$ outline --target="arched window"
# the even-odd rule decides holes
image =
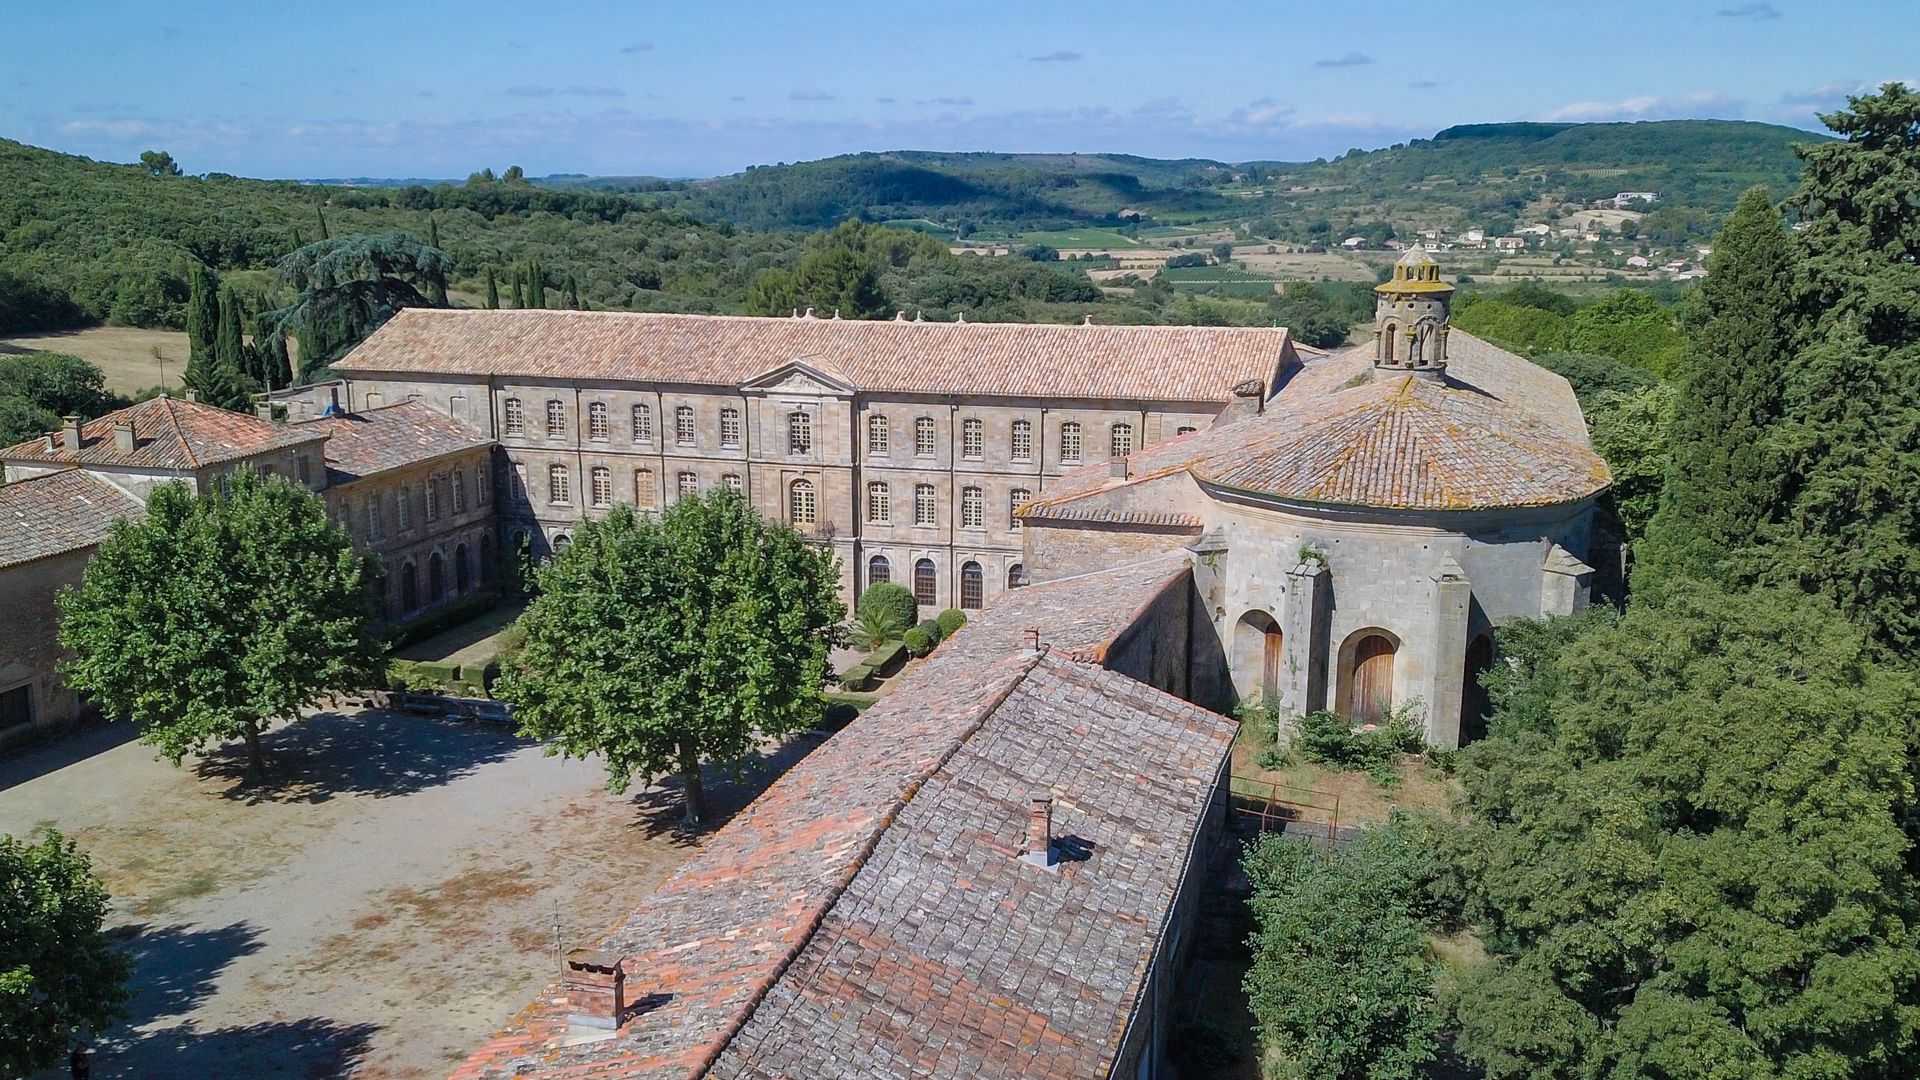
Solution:
[[[723,485],[731,492],[738,494],[743,492],[743,484],[742,477],[735,473],[727,473],[722,476]]]
[[[1268,611],[1253,608],[1239,618],[1233,630],[1231,665],[1236,690],[1243,700],[1252,700],[1256,697],[1272,702],[1279,691],[1282,653],[1282,632],[1278,623]]]
[[[923,558],[916,561],[914,566],[913,587],[916,602],[923,606],[934,606],[937,602],[937,568],[931,559]]]
[[[633,475],[635,506],[640,509],[654,509],[656,505],[656,490],[654,476],[650,469],[636,469]]]
[[[1110,459],[1116,460],[1124,458],[1133,452],[1133,427],[1126,423],[1116,423],[1110,426]]]
[[[445,559],[439,551],[434,551],[429,558],[428,579],[428,599],[430,604],[438,604],[445,596]]]
[[[1010,566],[1007,573],[1006,587],[1010,590],[1023,587],[1029,583],[1023,564],[1015,563]]]
[[[884,415],[869,415],[867,423],[868,455],[883,456],[890,454],[890,432],[888,418]]]
[[[676,485],[676,493],[678,498],[687,498],[698,494],[698,481],[697,474],[691,471],[682,471],[677,474]]]
[[[609,431],[608,406],[603,402],[591,402],[588,408],[589,440],[605,442],[609,440]]]
[[[923,457],[935,456],[935,423],[932,417],[922,416],[915,419],[915,455]]]
[[[914,522],[916,526],[932,526],[936,524],[935,486],[931,484],[921,483],[914,487]]]
[[[720,442],[723,447],[736,448],[741,445],[741,419],[739,410],[732,407],[723,407],[720,411]]]
[[[1011,425],[1010,448],[1010,457],[1015,461],[1030,461],[1032,457],[1032,426],[1029,420],[1014,420]]]
[[[465,594],[469,589],[471,585],[470,551],[466,544],[462,543],[457,545],[454,554],[454,567],[455,589],[456,594]]]
[[[558,505],[570,503],[570,477],[567,467],[563,464],[556,463],[549,466],[549,503]],[[429,520],[435,516],[432,484],[429,484]]]
[[[889,582],[891,569],[889,560],[884,555],[874,555],[869,559],[867,571],[867,587]]]
[[[641,443],[651,442],[653,437],[653,420],[651,407],[645,404],[637,404],[632,407],[632,442]]]
[[[613,489],[610,467],[596,466],[591,469],[590,484],[591,505],[596,508],[605,508],[611,506],[613,501]]]
[[[967,418],[962,422],[962,456],[967,459],[978,460],[983,456],[984,428],[982,420],[976,418]]]
[[[1080,423],[1067,421],[1060,425],[1060,456],[1063,464],[1079,464],[1082,459],[1082,439]]]
[[[524,434],[525,419],[523,402],[517,398],[506,398],[503,404],[503,420],[504,434],[511,436],[520,436]]]
[[[789,501],[790,523],[797,525],[811,525],[815,523],[817,510],[815,490],[812,482],[805,479],[797,479],[790,486],[790,497]]]
[[[1397,359],[1396,349],[1397,345],[1397,325],[1389,321],[1383,328],[1381,334],[1381,345],[1380,362],[1387,365],[1393,365]]]
[[[676,444],[686,446],[692,445],[696,442],[695,413],[691,406],[682,405],[675,408],[675,430]]]
[[[983,491],[980,487],[968,486],[962,489],[961,506],[961,526],[965,528],[981,528],[984,524],[984,502]]]
[[[548,438],[557,438],[564,437],[566,433],[566,415],[564,403],[558,399],[549,399],[546,403],[546,433]]]
[[[876,524],[890,524],[891,516],[891,504],[889,486],[886,482],[875,481],[867,484],[867,514],[869,522]]]
[[[811,452],[812,442],[812,425],[810,415],[803,411],[795,410],[788,415],[789,454],[806,454]]]
[[[979,563],[969,560],[961,567],[960,588],[960,609],[965,610],[978,610],[983,605],[983,572]]]
[[[1009,528],[1016,530],[1021,528],[1021,521],[1017,513],[1029,500],[1031,496],[1030,490],[1023,488],[1013,488],[1009,495]]]
[[[557,555],[564,552],[570,548],[572,542],[570,534],[561,533],[556,535],[552,542],[552,546],[553,552]]]
[[[402,614],[411,613],[419,607],[419,590],[416,564],[410,560],[402,564],[400,575]]]

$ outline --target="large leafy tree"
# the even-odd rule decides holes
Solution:
[[[881,263],[875,255],[834,244],[807,252],[792,271],[771,270],[761,273],[749,290],[747,301],[751,314],[786,315],[794,308],[813,308],[817,316],[874,319],[892,314],[891,303],[881,284]]]
[[[1909,655],[1920,640],[1920,531],[1920,353],[1920,202],[1920,93],[1894,82],[1875,95],[1852,98],[1849,108],[1821,119],[1844,138],[1802,148],[1806,176],[1793,206],[1802,221],[1792,288],[1802,332],[1786,386],[1784,467],[1789,520],[1774,576],[1825,592],[1882,643]]]
[[[1660,504],[1664,482],[1670,471],[1669,456],[1671,418],[1675,407],[1671,384],[1658,383],[1627,392],[1604,391],[1594,397],[1588,414],[1594,447],[1609,465],[1614,481],[1605,498],[1619,519],[1625,539],[1632,543],[1640,539]]]
[[[538,595],[520,619],[527,638],[518,663],[502,674],[498,694],[514,705],[522,731],[568,757],[603,756],[609,789],[622,792],[633,778],[678,774],[685,784],[687,820],[699,821],[705,813],[699,770],[703,761],[735,764],[760,740],[804,729],[819,721],[829,650],[845,612],[837,599],[838,573],[830,553],[807,544],[791,529],[764,521],[737,494],[721,491],[679,500],[659,518],[641,517],[625,506],[582,526],[570,547],[538,571]]]
[[[99,1031],[120,1017],[130,966],[126,956],[114,948],[102,928],[110,906],[106,892],[91,872],[88,858],[70,841],[50,830],[33,843],[0,834],[0,1077],[24,1076],[61,1062],[74,1037]]]
[[[69,685],[92,696],[112,719],[136,723],[144,739],[177,765],[185,753],[218,741],[244,738],[252,776],[267,770],[258,735],[272,722],[291,719],[328,692],[370,686],[381,665],[370,627],[369,567],[343,530],[328,520],[321,498],[294,484],[242,469],[202,496],[179,484],[163,485],[152,494],[144,521],[118,521],[87,567],[81,585],[60,595],[61,641],[74,654],[63,670]]]
[[[1781,514],[1781,478],[1776,444],[1783,386],[1792,358],[1790,305],[1791,245],[1779,211],[1763,188],[1747,191],[1716,241],[1710,271],[1683,318],[1688,340],[1669,435],[1671,450],[1659,509],[1636,563],[1635,589],[1657,589],[1661,581],[1677,575],[1742,584],[1755,578],[1755,552]]]
[[[107,390],[102,369],[81,357],[48,352],[0,356],[0,446],[11,445],[57,427],[62,417],[74,415],[90,418],[124,405],[125,400]]]
[[[449,268],[445,253],[404,232],[372,235],[348,235],[303,246],[280,261],[277,281],[297,294],[293,304],[274,313],[274,326],[293,333],[299,339],[301,374],[306,376],[343,355],[402,308],[433,306],[427,294],[433,281],[444,280]]]
[[[1675,314],[1647,292],[1623,288],[1610,293],[1575,313],[1568,322],[1567,348],[1575,352],[1606,356],[1668,378],[1675,372],[1686,344],[1675,322]]]
[[[1909,673],[1878,665],[1864,636],[1821,600],[1790,589],[1727,594],[1677,584],[1659,604],[1639,604],[1622,619],[1590,620],[1575,633],[1526,634],[1527,655],[1498,688],[1493,738],[1468,750],[1463,766],[1470,840],[1459,847],[1474,894],[1469,908],[1494,959],[1463,989],[1458,1047],[1492,1077],[1894,1079],[1920,1071],[1920,893],[1913,871],[1916,817],[1913,719],[1920,696]]]

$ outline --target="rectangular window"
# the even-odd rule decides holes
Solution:
[[[551,464],[549,470],[549,504],[562,505],[570,503],[570,475],[565,464]]]
[[[466,491],[464,470],[455,470],[452,475],[452,499],[453,513],[458,514],[466,511]]]
[[[590,503],[597,508],[604,508],[612,505],[613,498],[611,472],[608,467],[596,467],[591,471]]]
[[[637,443],[651,442],[653,437],[653,428],[652,411],[650,407],[644,404],[637,404],[632,407],[632,440]]]
[[[677,496],[682,498],[698,495],[698,482],[697,475],[689,470],[678,473],[677,480]]]
[[[683,405],[675,408],[675,426],[676,444],[684,446],[692,446],[695,442],[695,413],[692,407]]]
[[[789,454],[810,454],[812,443],[812,428],[811,417],[804,411],[795,411],[789,414]]]
[[[594,402],[589,404],[588,423],[590,440],[604,442],[609,440],[609,430],[608,407],[604,402]]]
[[[560,438],[566,436],[566,415],[564,403],[556,399],[548,401],[546,405],[546,433],[548,438]]]
[[[1015,488],[1010,492],[1009,503],[1009,522],[1010,528],[1016,530],[1020,529],[1022,524],[1017,514],[1020,509],[1030,499],[1030,490],[1022,488]]]
[[[933,526],[936,522],[935,487],[931,484],[916,484],[914,492],[914,522],[916,526]]]
[[[984,523],[984,505],[983,490],[978,487],[969,486],[962,489],[961,512],[961,525],[965,528],[982,528]]]
[[[653,509],[655,505],[654,477],[651,471],[646,469],[634,470],[634,499],[636,507],[643,509]]]
[[[1010,443],[1010,457],[1016,461],[1032,461],[1032,431],[1031,422],[1024,420],[1017,420],[1012,423]]]
[[[793,481],[790,488],[790,520],[793,525],[813,525],[816,520],[816,495],[812,482],[803,479]]]
[[[412,504],[408,488],[403,484],[395,494],[397,528],[402,531],[411,529],[411,516]]]
[[[876,524],[890,524],[891,514],[891,504],[888,484],[882,482],[873,482],[868,484],[868,520]]]
[[[975,418],[970,418],[963,421],[962,440],[962,454],[966,459],[977,460],[983,456],[983,422]]]
[[[742,477],[738,474],[728,473],[723,476],[723,481],[726,487],[731,491],[737,494],[743,492],[743,486]]]
[[[374,541],[382,538],[382,525],[380,507],[380,500],[378,495],[369,495],[366,500],[367,536]]]
[[[528,498],[528,477],[526,466],[520,463],[513,463],[513,494],[516,499],[524,501]]]
[[[489,470],[484,466],[476,471],[474,486],[477,504],[484,507],[491,502],[491,480]]]
[[[1110,427],[1110,458],[1116,460],[1126,457],[1133,451],[1133,430],[1130,424],[1116,423]]]
[[[1060,451],[1061,461],[1066,464],[1080,464],[1082,455],[1081,426],[1075,422],[1069,421],[1062,423],[1060,431]]]
[[[509,436],[520,436],[524,434],[525,421],[523,404],[519,398],[507,398],[504,403],[503,410],[505,434]]]
[[[440,508],[439,503],[438,477],[429,477],[425,485],[425,504],[426,508],[425,519],[429,524],[438,520]]]
[[[934,420],[930,417],[923,416],[916,419],[915,424],[915,452],[917,456],[926,457],[935,456],[935,427]]]
[[[739,410],[731,407],[726,407],[720,411],[720,439],[722,447],[735,448],[741,446],[741,418]]]
[[[311,480],[310,459],[305,455],[299,455],[297,459],[297,472],[300,483],[304,486],[310,485]]]
[[[890,453],[890,434],[888,418],[882,415],[876,415],[868,417],[868,454],[876,456],[884,456]]]

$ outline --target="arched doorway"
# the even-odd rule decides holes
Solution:
[[[464,542],[456,546],[454,556],[455,590],[457,594],[466,594],[471,584],[471,574],[469,562],[469,548]]]
[[[937,603],[937,570],[934,563],[931,559],[922,558],[914,564],[913,591],[917,604],[931,607]]]
[[[1461,746],[1486,737],[1487,723],[1491,708],[1490,698],[1485,687],[1481,685],[1481,676],[1492,668],[1494,660],[1493,634],[1489,630],[1475,638],[1468,646],[1465,656],[1461,711]]]
[[[890,561],[884,555],[875,555],[869,558],[867,576],[867,586],[870,587],[877,584],[890,583]]]
[[[402,615],[409,614],[419,608],[419,596],[416,564],[409,561],[403,564],[400,571],[401,579],[401,591]]]
[[[1393,701],[1394,662],[1397,646],[1389,637],[1379,633],[1365,633],[1352,645],[1346,714],[1356,723],[1378,723],[1391,708]]]
[[[1241,698],[1251,700],[1256,697],[1266,701],[1273,701],[1279,693],[1283,638],[1281,628],[1273,616],[1264,610],[1253,609],[1242,615],[1235,626],[1232,643],[1232,664],[1235,682]]]
[[[445,560],[441,552],[435,551],[430,555],[428,574],[428,596],[430,604],[436,604],[442,600],[445,594]]]

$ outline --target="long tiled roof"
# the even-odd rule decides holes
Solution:
[[[135,496],[78,468],[68,468],[0,485],[0,567],[9,567],[97,545],[106,538],[115,519],[145,515],[144,506]]]
[[[1127,479],[1112,478],[1104,467],[1079,470],[1063,478],[1023,510],[1024,516],[1075,520],[1101,505],[1100,493],[1184,471],[1206,484],[1301,502],[1414,510],[1452,510],[1551,505],[1577,501],[1602,491],[1612,480],[1606,464],[1591,447],[1579,408],[1565,379],[1456,329],[1449,340],[1450,367],[1442,379],[1372,368],[1372,347],[1358,347],[1308,363],[1261,415],[1156,444],[1130,455]]]
[[[535,1002],[455,1073],[455,1077],[570,1076],[645,1078],[720,1076],[871,1077],[911,1061],[919,1076],[1104,1076],[1136,998],[1193,836],[1232,738],[1232,722],[1113,673],[1082,666],[1072,656],[1098,656],[1161,591],[1187,579],[1188,562],[1176,555],[1105,573],[1024,588],[980,615],[882,701],[783,776],[599,945],[626,958],[630,1001],[661,995],[610,1038],[567,1046],[563,1008],[550,996]],[[1016,859],[1029,791],[1052,789],[1057,830],[1090,843],[1091,857],[1050,874]],[[1038,627],[1050,651],[1038,655],[1019,648],[1027,626]]]
[[[79,453],[68,452],[60,435],[55,433],[51,448],[43,437],[0,450],[0,459],[36,463],[120,466],[134,469],[188,471],[322,438],[324,434],[163,395],[108,414],[82,424]],[[115,424],[129,419],[134,426],[134,448],[129,452],[119,451],[115,438]]]
[[[334,366],[342,371],[621,380],[736,386],[797,361],[861,390],[878,391],[1221,403],[1230,400],[1233,386],[1251,380],[1269,388],[1281,366],[1295,354],[1285,329],[1176,326],[1110,326],[888,321],[570,311],[405,309]]]
[[[380,472],[490,445],[492,439],[476,428],[454,420],[421,403],[408,401],[355,413],[344,413],[296,422],[295,429],[329,435],[325,454],[330,484],[345,484]]]

